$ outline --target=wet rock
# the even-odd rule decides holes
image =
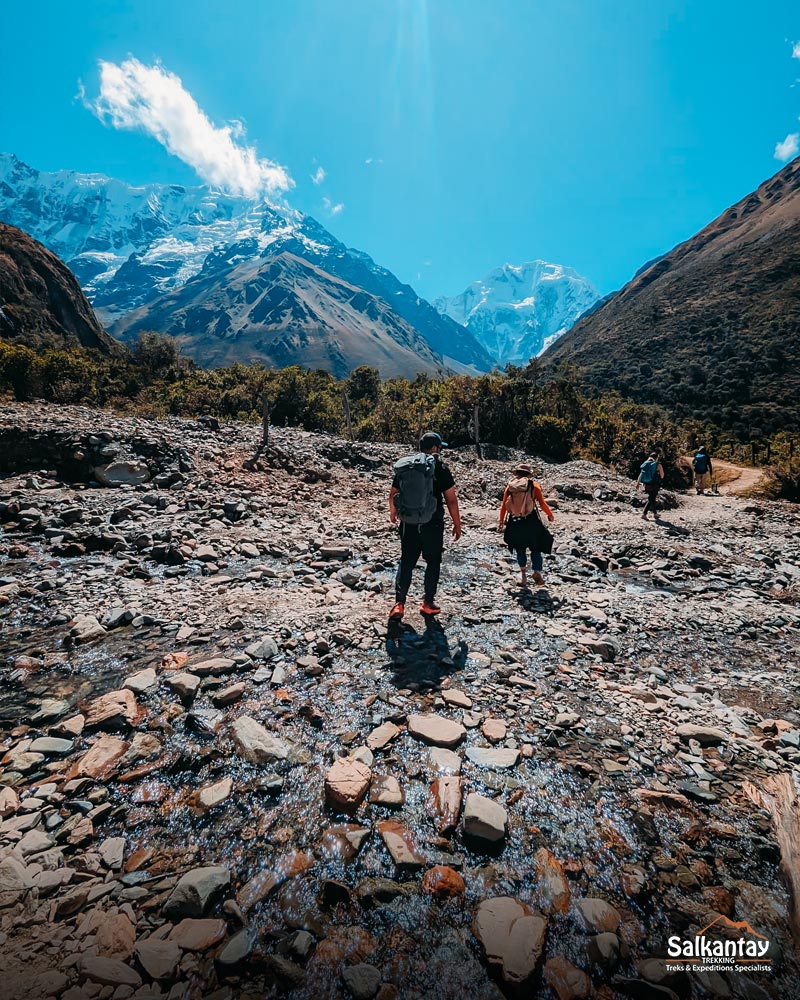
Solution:
[[[442,865],[437,865],[427,871],[423,877],[421,885],[423,891],[440,899],[463,895],[466,890],[466,885],[462,876],[452,868]]]
[[[253,718],[246,716],[240,716],[231,727],[231,735],[237,751],[243,759],[253,764],[269,764],[286,759],[289,755],[289,747],[281,740],[269,732]]]
[[[448,706],[468,709],[472,708],[472,699],[464,692],[455,688],[442,690],[442,698]]]
[[[198,919],[184,918],[170,931],[169,939],[184,951],[201,952],[206,951],[224,939],[227,928],[224,920],[208,918],[204,919]]]
[[[481,727],[481,731],[484,736],[489,742],[494,743],[500,742],[506,738],[507,734],[507,727],[505,721],[491,717],[485,720]]]
[[[467,758],[477,766],[494,770],[508,769],[517,765],[519,758],[519,751],[515,749],[502,749],[475,747],[469,747],[466,751]]]
[[[501,840],[505,837],[507,824],[507,812],[500,804],[477,793],[469,793],[466,798],[463,816],[463,828],[466,835],[493,843]]]
[[[417,849],[414,837],[411,833],[401,822],[390,820],[385,820],[378,823],[376,828],[383,840],[394,862],[397,866],[407,870],[421,867],[424,863],[424,859]]]
[[[600,655],[601,659],[606,662],[614,662],[616,658],[618,649],[616,643],[610,639],[590,639],[581,637],[580,643],[591,652]]]
[[[608,974],[614,973],[620,964],[621,948],[620,940],[615,933],[603,932],[590,938],[587,947],[587,955],[591,964],[598,967]]]
[[[230,873],[228,867],[218,866],[207,866],[195,869],[183,875],[175,887],[163,908],[164,915],[171,919],[178,917],[202,917],[208,909],[230,889]]]
[[[464,780],[457,775],[444,775],[433,781],[431,788],[431,809],[434,814],[437,828],[440,834],[447,836],[455,830],[460,815]]]
[[[185,704],[189,704],[194,698],[201,684],[201,678],[192,672],[181,671],[167,677],[166,682],[167,686],[174,691]]]
[[[80,971],[83,978],[102,985],[113,987],[127,986],[138,988],[142,982],[141,976],[133,969],[119,960],[97,956],[84,956],[81,961]]]
[[[585,1000],[592,995],[592,985],[589,976],[584,972],[574,966],[561,955],[548,960],[545,964],[543,974],[544,980],[556,994],[559,1000]]]
[[[564,913],[568,912],[571,896],[571,891],[561,864],[551,852],[543,847],[537,850],[534,856],[534,865],[541,894],[551,912]]]
[[[132,691],[127,688],[108,692],[90,702],[85,711],[85,727],[132,725],[136,721],[138,710],[136,699]]]
[[[320,847],[322,854],[328,858],[349,861],[357,854],[365,840],[370,834],[369,828],[358,826],[354,824],[339,824],[327,828],[322,835]]]
[[[85,644],[105,638],[106,634],[106,630],[100,623],[94,615],[79,615],[74,620],[70,629],[69,635],[72,641],[76,644]]]
[[[279,886],[284,882],[308,870],[316,864],[316,860],[313,855],[298,851],[291,851],[279,860],[274,869],[260,871],[244,885],[237,895],[238,901],[243,910],[248,910],[265,899]]]
[[[402,806],[405,801],[405,795],[397,779],[392,776],[372,775],[369,793],[369,800],[371,804],[395,807]]]
[[[621,919],[619,912],[605,900],[589,897],[576,901],[576,908],[588,933],[597,934],[604,932],[616,932],[619,927]]]
[[[486,959],[490,964],[499,966],[503,981],[509,984],[521,984],[531,979],[540,961],[544,945],[547,926],[545,918],[535,913],[527,906],[510,897],[496,897],[483,901],[478,907],[473,922],[473,932],[483,948]]]
[[[215,657],[190,664],[188,667],[192,673],[202,677],[213,676],[228,673],[236,668],[236,661],[226,657]]]
[[[152,668],[147,668],[126,678],[122,687],[132,690],[135,694],[143,694],[155,687],[157,680],[157,676],[156,671]]]
[[[400,729],[390,721],[386,721],[371,732],[366,739],[366,744],[371,751],[379,750],[384,748],[399,735]]]
[[[366,765],[352,758],[337,758],[325,777],[325,796],[328,803],[335,808],[347,812],[354,812],[365,796],[369,787],[371,778],[371,771]]]
[[[229,686],[213,694],[212,699],[213,704],[218,707],[224,707],[233,704],[241,699],[244,695],[246,691],[246,683],[240,682]]]
[[[70,710],[70,706],[68,702],[62,699],[52,698],[44,698],[40,704],[39,710],[31,716],[31,723],[35,725],[57,718],[64,714]]]
[[[408,730],[410,734],[427,743],[446,748],[453,748],[463,741],[466,735],[466,730],[461,724],[434,714],[428,715],[411,715],[408,719]]]
[[[243,928],[234,934],[231,938],[216,956],[217,962],[223,966],[235,966],[244,961],[252,953],[253,945],[251,933],[248,928]]]
[[[381,975],[379,970],[374,966],[364,963],[360,963],[345,968],[342,973],[342,978],[351,996],[356,1000],[370,1000],[377,992],[381,982]]]
[[[429,754],[429,759],[432,767],[436,772],[445,773],[459,774],[462,766],[462,760],[459,755],[450,750],[439,748],[432,748]]]
[[[101,779],[109,777],[113,773],[117,763],[129,747],[129,743],[110,735],[104,735],[93,744],[90,748],[67,772],[67,780],[82,777]]]
[[[229,778],[224,778],[210,785],[204,786],[197,791],[195,799],[196,807],[203,812],[214,808],[227,801],[231,794],[233,789],[233,781]]]

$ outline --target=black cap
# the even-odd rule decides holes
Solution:
[[[428,451],[435,447],[446,448],[448,445],[437,432],[427,432],[420,438],[419,445],[420,451]]]

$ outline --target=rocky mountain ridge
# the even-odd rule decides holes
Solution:
[[[58,257],[18,228],[0,223],[0,337],[13,343],[36,347],[68,348],[82,346],[109,354],[121,351],[120,345],[102,329],[74,276]]]
[[[211,255],[220,269],[225,263],[232,268],[245,259],[267,259],[287,252],[303,258],[329,274],[384,300],[392,311],[426,340],[431,350],[460,369],[489,370],[494,362],[468,331],[439,313],[412,289],[362,251],[348,248],[312,217],[268,203],[237,198],[209,188],[154,184],[138,188],[101,175],[62,171],[51,173],[36,171],[11,154],[0,154],[0,218],[30,233],[63,258],[76,275],[102,321],[110,324],[180,287],[201,271]],[[360,363],[369,364],[372,358],[365,356]],[[152,307],[163,312],[164,302]],[[424,357],[421,370],[428,370]],[[237,360],[248,361],[246,353]]]
[[[541,360],[548,367],[564,362],[576,367],[588,381],[603,389],[613,388],[638,401],[659,403],[677,416],[709,420],[747,440],[800,428],[800,159],[796,159],[689,239],[641,270],[625,287],[584,318],[546,351]]]

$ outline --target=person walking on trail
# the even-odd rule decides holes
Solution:
[[[544,551],[549,553],[552,548],[552,537],[543,524],[538,512],[538,507],[546,514],[550,522],[554,522],[554,515],[545,500],[539,483],[534,480],[531,467],[523,464],[512,469],[513,477],[506,486],[503,496],[499,516],[498,530],[504,531],[504,542],[515,554],[520,571],[522,587],[527,587],[527,554],[529,550],[534,582],[540,587],[545,583],[542,573]]]
[[[640,474],[637,482],[644,490],[647,496],[647,502],[641,518],[648,520],[648,515],[651,510],[657,520],[657,511],[656,498],[665,478],[664,469],[656,453],[652,453],[640,468]]]
[[[394,477],[389,496],[389,511],[391,523],[398,524],[401,543],[401,556],[395,583],[395,604],[390,613],[390,619],[398,620],[402,619],[414,569],[421,554],[426,564],[424,579],[424,598],[420,610],[423,615],[435,615],[441,613],[436,601],[444,543],[444,508],[446,504],[452,523],[452,535],[456,541],[461,537],[462,531],[460,514],[453,475],[440,458],[441,451],[448,446],[437,432],[427,432],[420,439],[418,452],[398,461],[394,466]]]
[[[710,485],[713,472],[711,460],[709,455],[705,446],[701,446],[698,450],[693,459],[692,466],[693,466],[696,491],[698,495],[703,495],[706,488]]]

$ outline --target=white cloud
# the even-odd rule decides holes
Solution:
[[[151,135],[171,153],[192,167],[203,181],[235,194],[251,198],[267,195],[280,195],[295,185],[285,167],[270,160],[258,157],[255,146],[243,144],[244,127],[240,121],[233,121],[220,127],[214,125],[183,85],[179,77],[159,65],[147,66],[133,57],[117,64],[100,60],[100,94],[90,107],[100,120],[116,128],[139,130]]]
[[[793,46],[792,53],[792,58],[800,59],[800,42],[795,42]]]
[[[774,158],[782,162],[786,162],[795,157],[800,149],[800,133],[789,133],[783,141],[776,144],[774,152]]]
[[[315,185],[319,185],[325,180],[326,176],[326,172],[322,166],[318,166],[315,172],[311,176],[311,180]]]
[[[335,216],[341,213],[345,207],[343,203],[333,203],[329,197],[323,197],[323,207],[331,216]]]

